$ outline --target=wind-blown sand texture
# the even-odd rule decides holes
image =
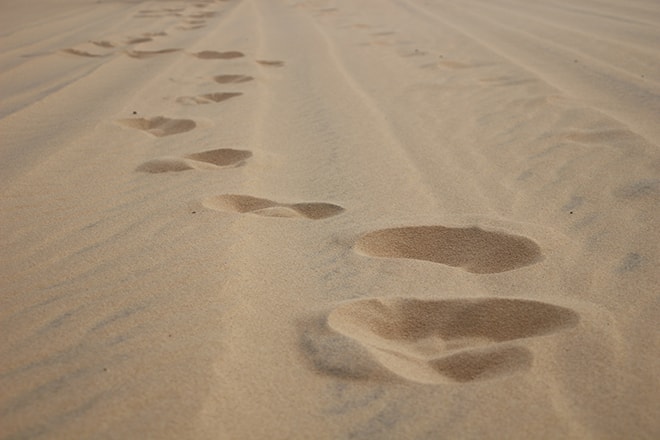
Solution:
[[[0,0],[0,232],[0,439],[154,438],[165,439],[660,439],[660,294],[660,3],[654,0],[198,0],[192,1]]]

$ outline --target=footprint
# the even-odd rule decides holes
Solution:
[[[156,137],[161,137],[181,133],[192,130],[196,127],[196,123],[192,120],[186,119],[172,119],[161,116],[149,118],[138,118],[124,119],[117,121],[121,124],[126,126],[144,131]]]
[[[202,203],[206,207],[213,210],[243,213],[251,213],[263,216],[276,217],[293,217],[313,219],[313,220],[322,219],[337,215],[344,211],[344,208],[333,204],[325,203],[304,203],[286,204],[250,196],[225,194],[204,199]]]
[[[355,246],[356,250],[367,255],[377,257],[404,258],[423,260],[461,268],[472,273],[496,273],[512,270],[538,262],[543,258],[540,247],[533,241],[525,237],[492,231],[486,231],[478,227],[456,228],[440,226],[418,226],[387,229],[371,232],[359,238]]]
[[[219,149],[190,154],[180,158],[169,158],[167,157],[155,159],[144,163],[137,168],[136,171],[151,173],[177,172],[194,169],[200,169],[213,170],[232,166],[237,167],[243,165],[247,159],[251,157],[252,153],[246,150],[224,149]]]
[[[192,14],[189,15],[190,18],[202,19],[205,18],[211,18],[215,16],[217,14],[216,13],[212,11],[209,11],[205,12],[200,12]]]
[[[168,35],[167,32],[163,31],[159,31],[157,32],[148,32],[141,34],[145,37],[153,37],[166,36]]]
[[[228,74],[223,75],[218,75],[213,77],[214,81],[221,84],[234,83],[242,83],[252,81],[254,78],[251,76],[246,75]]]
[[[103,40],[93,40],[89,42],[95,45],[96,46],[104,48],[113,48],[116,46],[111,42]]]
[[[190,96],[178,97],[176,100],[178,103],[187,105],[200,104],[208,104],[214,102],[221,102],[229,99],[235,97],[242,95],[244,93],[236,92],[220,92],[218,93],[212,93],[191,97]]]
[[[284,66],[285,63],[283,61],[273,60],[257,60],[257,64],[258,63],[265,66],[272,67],[280,67]]]
[[[533,358],[531,352],[525,347],[510,344],[506,342],[547,335],[577,325],[580,316],[569,309],[546,303],[528,300],[504,298],[472,298],[437,300],[429,300],[410,298],[372,298],[344,303],[329,313],[327,323],[331,329],[358,342],[383,366],[397,375],[412,381],[431,384],[472,381],[493,378],[529,368]]]
[[[198,58],[203,59],[231,59],[243,57],[245,56],[242,52],[234,51],[219,52],[217,51],[200,51],[202,52],[193,53],[192,55]]]
[[[152,38],[148,36],[143,36],[145,37],[139,37],[131,38],[126,41],[126,44],[131,45],[143,43],[153,41],[153,38]]]
[[[99,54],[90,52],[83,50],[72,48],[68,48],[66,49],[62,49],[61,52],[68,54],[85,57],[94,58],[99,58],[108,56],[110,54]]]
[[[124,52],[130,57],[138,59],[144,59],[153,57],[159,55],[177,52],[181,50],[177,48],[172,48],[168,49],[165,49],[152,51],[148,51],[128,50]]]
[[[207,25],[199,24],[198,25],[182,26],[177,27],[177,29],[187,31],[195,30],[204,28]]]
[[[134,16],[137,18],[151,18],[174,17],[180,17],[184,15],[181,12],[185,11],[182,9],[166,8],[159,10],[141,10]]]

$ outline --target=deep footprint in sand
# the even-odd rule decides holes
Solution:
[[[343,212],[345,209],[337,205],[326,203],[295,203],[291,204],[281,203],[270,200],[250,196],[226,194],[207,198],[202,201],[204,206],[212,210],[245,213],[250,213],[262,216],[275,217],[304,218],[316,220],[323,219],[337,215]]]
[[[460,268],[473,273],[496,273],[512,270],[538,262],[542,259],[541,249],[535,242],[526,237],[485,230],[478,227],[456,228],[440,226],[418,226],[387,229],[375,231],[362,236],[356,243],[355,248],[358,252],[375,257],[405,258],[430,261]]]
[[[335,331],[356,341],[368,351],[378,363],[397,375],[412,381],[431,384],[459,382],[488,379],[527,369],[531,366],[533,356],[527,348],[508,342],[547,335],[575,326],[579,321],[579,315],[570,309],[542,302],[509,298],[475,298],[432,300],[408,298],[373,298],[343,303],[330,313],[327,320],[328,326]]]
[[[206,104],[222,102],[235,97],[241,96],[244,93],[238,92],[217,92],[215,93],[211,93],[195,96],[184,96],[176,98],[176,102],[185,105]]]
[[[244,57],[244,53],[237,51],[227,51],[223,52],[213,51],[205,50],[207,51],[201,51],[196,53],[192,53],[192,55],[200,59],[232,59]]]
[[[191,154],[181,157],[164,157],[151,160],[140,165],[135,171],[151,173],[156,173],[177,172],[195,169],[202,170],[216,170],[221,168],[234,167],[238,167],[244,165],[246,160],[252,156],[251,152],[246,150],[224,149],[217,149]]]
[[[117,122],[125,126],[143,131],[157,137],[160,137],[172,135],[189,131],[195,128],[196,124],[193,120],[185,119],[172,119],[161,116],[149,118],[135,118],[118,120]]]

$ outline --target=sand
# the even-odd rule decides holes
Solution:
[[[0,0],[0,438],[215,439],[654,439],[660,437],[660,270],[660,3],[654,0],[359,0],[266,0],[190,1]]]

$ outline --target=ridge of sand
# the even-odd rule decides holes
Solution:
[[[0,231],[0,438],[324,439],[451,438],[657,438],[660,434],[659,336],[657,331],[660,194],[660,3],[652,0],[467,0],[284,0],[169,1],[3,0],[0,18]]]

